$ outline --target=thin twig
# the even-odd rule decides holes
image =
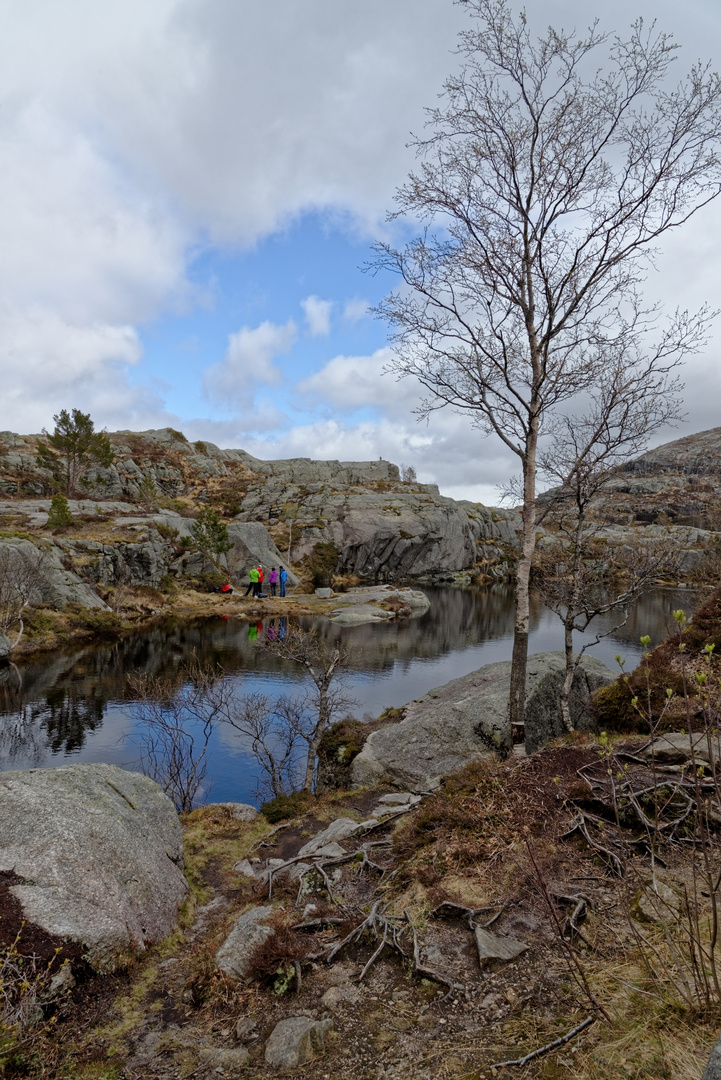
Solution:
[[[490,1068],[495,1069],[513,1066],[522,1067],[533,1061],[566,1044],[589,1027],[597,1018],[593,1016],[589,1016],[580,1024],[563,1036],[519,1059],[509,1060],[493,1064]]]

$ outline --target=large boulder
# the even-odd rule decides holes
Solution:
[[[262,565],[265,571],[266,581],[268,571],[274,566],[279,569],[284,565],[288,574],[288,584],[293,586],[298,584],[298,579],[289,567],[288,562],[280,552],[265,527],[257,522],[247,522],[233,521],[228,526],[228,536],[232,546],[225,556],[228,568],[234,579],[248,580],[248,572],[251,566]]]
[[[491,752],[509,753],[512,743],[512,733],[509,719],[510,661],[488,665],[431,691],[424,697],[407,704],[403,721],[382,728],[370,734],[361,753],[354,759],[351,768],[353,783],[366,786],[389,780],[419,790],[427,787],[438,778],[451,774],[470,762]],[[562,730],[559,695],[564,669],[563,652],[529,656],[527,678],[526,748],[533,751]],[[613,681],[616,675],[596,658],[584,657],[575,680],[570,705],[575,727],[591,727],[590,690]]]
[[[106,764],[79,764],[55,768],[0,773],[0,871],[22,909],[24,919],[59,939],[80,943],[87,961],[98,971],[112,970],[131,953],[163,939],[176,925],[178,908],[188,892],[182,869],[182,834],[173,802],[147,777]]]
[[[47,604],[63,610],[71,601],[87,608],[98,608],[107,610],[107,606],[89,585],[84,582],[72,571],[67,569],[63,564],[60,550],[53,544],[40,549],[28,540],[16,538],[8,538],[0,541],[0,548],[4,552],[3,560],[16,561],[19,573],[26,573],[28,568],[32,569],[32,586],[30,590],[30,603],[35,604]]]

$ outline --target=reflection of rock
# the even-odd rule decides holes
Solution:
[[[431,691],[427,696],[406,705],[404,720],[372,732],[351,767],[353,782],[360,785],[374,784],[386,779],[418,788],[428,786],[434,778],[450,774],[471,761],[492,751],[509,752],[512,740],[508,717],[510,661],[489,665]],[[535,749],[561,730],[559,698],[564,662],[563,653],[546,653],[528,657],[526,741]],[[614,680],[614,674],[595,658],[584,657],[574,684],[570,710],[576,727],[590,724],[589,690]]]
[[[128,952],[162,940],[175,925],[178,907],[188,891],[182,872],[182,837],[177,815],[170,799],[149,778],[105,764],[83,764],[58,768],[0,773],[0,871],[19,880],[9,889],[22,906],[24,918],[59,938],[81,943],[92,966],[98,970],[112,969]]]

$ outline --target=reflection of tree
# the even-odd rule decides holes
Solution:
[[[56,686],[49,692],[45,704],[33,711],[46,733],[48,744],[53,753],[61,753],[70,754],[81,749],[85,743],[87,733],[94,731],[102,725],[106,703],[104,699],[93,696],[87,697],[78,697],[62,686]]]
[[[298,666],[247,640],[247,622],[216,619],[182,623],[168,620],[120,642],[92,647],[85,645],[57,652],[21,663],[22,690],[16,680],[0,680],[0,768],[27,768],[40,763],[48,748],[55,754],[75,753],[83,747],[89,733],[100,729],[107,703],[129,700],[128,672],[168,679],[193,655],[202,666],[222,667],[228,675],[263,676],[272,684],[275,677],[298,680]],[[499,585],[481,589],[427,588],[432,608],[420,618],[382,624],[342,628],[323,620],[317,630],[331,643],[342,640],[350,671],[380,672],[407,666],[413,659],[433,659],[494,639],[511,639],[514,617],[513,594],[510,586]],[[646,594],[633,609],[622,639],[635,642],[646,632],[657,642],[665,636],[666,617],[675,606],[693,611],[696,597],[673,590],[658,590]],[[535,626],[544,612],[537,598],[531,612]]]

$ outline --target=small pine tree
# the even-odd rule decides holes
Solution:
[[[144,476],[143,480],[139,486],[138,493],[138,502],[142,509],[149,513],[158,509],[160,495],[156,486],[152,478],[148,476]]]
[[[37,460],[39,465],[50,470],[58,483],[63,485],[67,496],[73,496],[83,471],[92,463],[107,468],[113,463],[113,451],[106,432],[96,432],[91,417],[74,408],[71,415],[66,409],[53,416],[55,427],[52,435],[43,430],[48,442],[38,445]]]
[[[60,493],[56,493],[52,498],[48,516],[47,526],[50,528],[59,528],[67,526],[72,523],[72,518],[69,506],[68,499]]]
[[[192,527],[192,533],[194,542],[203,555],[203,563],[207,556],[213,561],[232,547],[228,534],[228,528],[217,512],[208,507],[204,507],[198,514],[197,518]]]

